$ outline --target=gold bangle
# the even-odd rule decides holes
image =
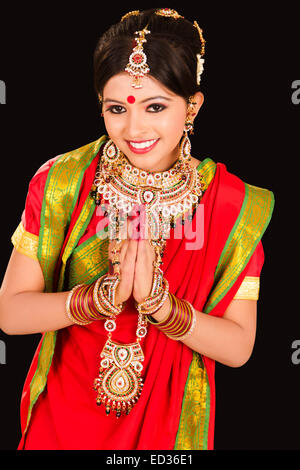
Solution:
[[[172,310],[173,301],[171,296],[170,295],[168,291],[168,296],[170,300],[170,307],[167,314],[166,315],[163,320],[157,321],[153,318],[152,317],[152,316],[147,314],[146,317],[146,318],[149,323],[154,325],[158,327],[165,322],[166,322],[169,317]]]
[[[166,299],[168,295],[169,289],[169,284],[167,280],[168,279],[163,278],[163,286],[159,293],[155,296],[146,298],[143,302],[136,304],[137,310],[144,315],[150,314],[149,315],[153,314],[161,308]]]

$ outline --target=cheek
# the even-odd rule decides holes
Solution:
[[[159,126],[160,130],[160,133],[165,135],[175,141],[181,138],[183,131],[185,120],[186,114],[181,112],[174,113],[168,113],[164,119],[160,120]]]
[[[112,115],[108,115],[104,117],[104,122],[107,133],[113,140],[119,137],[122,131],[123,126],[122,124],[122,120],[120,119],[113,119],[116,117]]]

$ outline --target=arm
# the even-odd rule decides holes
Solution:
[[[44,280],[41,268],[39,262],[25,255],[20,253],[14,248],[11,255],[0,291],[0,328],[7,334],[16,334],[14,335],[41,333],[47,331],[51,331],[63,328],[72,324],[66,314],[65,303],[69,292],[49,293],[44,293]]]
[[[222,317],[217,317],[195,310],[196,316],[196,323],[193,332],[182,342],[194,350],[225,365],[233,367],[239,367],[246,363],[250,357],[253,349],[256,332],[256,324],[257,304],[257,300],[249,300],[233,299]],[[151,265],[154,259],[154,253],[149,243],[144,240],[140,240],[138,244],[133,292],[137,302],[141,301],[149,295],[152,283],[152,269]],[[252,275],[259,275],[263,261],[263,252],[261,244],[251,259],[251,266],[249,263],[247,274]],[[168,297],[160,310],[153,314],[153,318],[159,322],[165,319],[170,309],[170,301]]]
[[[190,336],[182,342],[192,349],[223,364],[233,367],[239,367],[245,364],[250,357],[253,349],[256,332],[256,323],[257,301],[253,300],[232,300],[223,317],[215,317],[195,310],[196,314],[196,324],[194,329]],[[158,321],[164,320],[170,308],[169,298],[163,306],[153,317]]]
[[[0,290],[0,327],[6,334],[30,334],[56,330],[71,325],[65,312],[65,302],[68,296],[68,292],[50,293],[44,293],[45,287],[43,273],[36,254],[40,227],[41,210],[44,190],[48,174],[53,164],[59,156],[47,161],[41,166],[30,181],[24,210],[21,217],[22,222],[14,233],[12,239],[14,246]]]

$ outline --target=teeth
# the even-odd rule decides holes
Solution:
[[[154,144],[158,139],[154,139],[156,140],[151,140],[140,143],[130,142],[130,145],[134,148],[138,149],[142,149],[147,148]]]

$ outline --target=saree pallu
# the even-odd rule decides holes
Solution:
[[[102,321],[97,321],[84,327],[75,325],[61,330],[43,333],[24,384],[21,403],[21,419],[22,437],[18,449],[104,449],[109,450],[154,449],[213,449],[215,401],[214,361],[192,350],[183,343],[169,339],[153,325],[149,325],[147,336],[141,342],[145,357],[143,373],[144,385],[140,399],[128,416],[106,416],[104,408],[96,405],[93,381],[98,374],[99,356],[107,337]],[[193,218],[182,232],[182,238],[175,237],[172,229],[166,245],[162,268],[169,283],[170,292],[191,302],[195,309],[211,315],[222,316],[247,276],[258,276],[262,265],[262,249],[260,240],[270,220],[274,204],[274,197],[271,191],[249,185],[227,171],[225,165],[207,158],[197,167],[203,176],[205,187],[203,198]],[[41,167],[33,179],[22,218],[22,229],[18,228],[12,239],[15,246],[22,247],[21,238],[36,244],[36,256],[41,266],[45,281],[45,292],[67,291],[78,283],[91,283],[108,270],[108,237],[104,235],[107,229],[97,211],[93,200],[89,195],[102,146],[108,138],[104,137],[79,149],[54,158]],[[113,334],[113,339],[122,343],[134,341],[137,322],[137,312],[131,297],[117,320],[117,328]],[[254,256],[260,257],[261,263],[257,273],[248,271]],[[203,243],[193,245],[193,235],[200,230]]]

